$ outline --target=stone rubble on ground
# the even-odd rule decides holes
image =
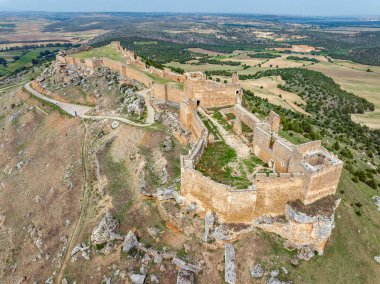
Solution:
[[[315,256],[315,253],[313,249],[309,246],[304,246],[300,248],[299,247],[299,251],[297,255],[297,258],[303,260],[309,260]]]
[[[90,247],[84,243],[80,244],[77,244],[73,249],[71,252],[71,258],[72,262],[75,262],[77,259],[79,255],[79,251],[80,252],[82,253],[80,254],[85,260],[89,260],[90,258]]]
[[[179,269],[177,276],[177,284],[194,284],[194,273],[191,271],[190,271],[183,269]]]

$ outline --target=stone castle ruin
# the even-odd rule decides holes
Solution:
[[[275,233],[287,239],[291,245],[298,247],[309,246],[321,254],[334,226],[334,212],[340,201],[335,195],[344,163],[321,146],[321,140],[295,145],[280,136],[280,117],[272,111],[266,119],[261,120],[242,106],[242,90],[239,84],[237,74],[233,75],[231,83],[221,83],[209,80],[203,73],[194,73],[176,74],[169,69],[159,70],[153,67],[148,68],[144,62],[132,52],[122,48],[118,41],[110,44],[124,56],[125,63],[105,58],[80,59],[70,56],[74,53],[89,49],[86,47],[65,53],[60,53],[57,57],[57,63],[63,65],[77,65],[87,69],[90,73],[101,67],[106,67],[121,74],[123,78],[136,80],[146,85],[150,90],[150,96],[158,101],[174,103],[180,106],[180,121],[184,131],[176,136],[180,141],[192,145],[189,155],[181,156],[181,193],[188,203],[195,202],[206,212],[211,210],[224,223],[243,223]],[[251,185],[245,189],[237,189],[215,181],[196,170],[196,165],[210,141],[210,133],[197,112],[221,106],[223,115],[230,113],[234,115],[233,128],[235,135],[247,145],[252,153],[272,168],[274,173],[257,173]],[[253,134],[252,139],[247,139],[243,134],[242,127],[243,123],[250,128]],[[151,74],[166,79],[167,83],[158,83],[152,78]]]

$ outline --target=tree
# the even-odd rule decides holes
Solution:
[[[7,65],[7,60],[4,58],[0,57],[0,65],[3,65],[5,68]]]
[[[338,141],[334,141],[336,142],[333,144],[333,149],[337,151],[340,149],[340,146]]]

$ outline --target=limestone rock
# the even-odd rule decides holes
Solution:
[[[136,237],[132,231],[129,231],[127,235],[124,240],[123,247],[123,252],[128,253],[131,249],[136,247],[138,245],[138,241]]]
[[[380,196],[375,196],[371,198],[374,200],[375,204],[377,207],[378,211],[380,211]]]
[[[270,284],[290,284],[293,282],[285,282],[280,280],[275,277],[270,277],[267,283]]]
[[[119,125],[120,124],[119,121],[115,121],[117,120],[113,121],[111,124],[111,128],[113,129],[116,129]]]
[[[135,284],[144,284],[146,276],[147,275],[139,274],[130,274],[129,276],[132,283]]]
[[[255,278],[259,278],[263,277],[264,273],[264,269],[262,265],[260,264],[256,264],[255,266],[251,267],[250,272],[252,277]]]
[[[176,257],[174,257],[172,261],[173,265],[174,264],[181,269],[182,269],[196,273],[199,273],[197,272],[201,271],[201,266],[188,263]]]
[[[91,242],[94,244],[103,244],[112,241],[117,240],[121,240],[122,236],[116,233],[119,224],[117,220],[115,220],[110,212],[111,211],[107,211],[98,224],[94,229],[91,235]]]
[[[272,270],[270,274],[272,278],[273,277],[277,277],[279,274],[279,270],[275,269],[277,270]]]
[[[151,283],[156,284],[160,283],[159,282],[159,280],[158,276],[154,275],[151,275],[150,278]]]
[[[374,260],[378,263],[380,264],[380,255],[376,256],[374,256]]]
[[[190,271],[184,269],[180,269],[178,272],[177,279],[177,284],[194,284],[194,273]]]
[[[226,243],[225,246],[225,282],[232,284],[236,283],[236,276],[235,257],[235,250],[233,244],[229,243]]]
[[[298,259],[309,260],[315,256],[314,250],[309,246],[304,246],[300,248],[298,253],[297,256]]]
[[[166,136],[164,141],[161,145],[161,147],[162,151],[166,152],[170,152],[173,148],[173,144],[172,139],[170,136]]]
[[[206,242],[208,241],[208,237],[210,229],[214,226],[215,218],[214,214],[210,211],[206,213],[205,220],[205,231],[202,238],[203,241]]]

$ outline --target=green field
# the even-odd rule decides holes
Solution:
[[[112,46],[110,45],[106,45],[108,46],[98,47],[100,48],[95,48],[89,51],[85,51],[71,55],[73,56],[71,57],[83,59],[98,58],[107,58],[118,61],[123,62],[125,61],[124,57]]]
[[[34,64],[32,64],[32,60],[36,58],[41,54],[39,53],[46,50],[53,51],[58,49],[58,47],[44,47],[42,48],[38,48],[31,50],[27,51],[26,53],[21,50],[9,51],[1,51],[0,53],[0,57],[2,57],[6,59],[8,63],[6,67],[2,65],[0,65],[0,76],[4,76],[10,74],[16,70],[23,67],[30,67]],[[19,56],[19,59],[15,61],[13,59],[14,56]]]

